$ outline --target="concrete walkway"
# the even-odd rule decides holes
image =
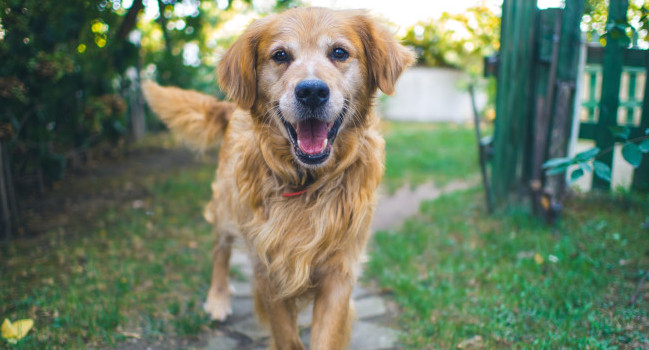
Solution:
[[[259,325],[253,314],[253,303],[251,292],[252,268],[243,249],[234,247],[230,265],[244,276],[244,281],[232,281],[235,290],[232,302],[233,313],[225,322],[218,325],[214,334],[208,341],[205,350],[266,350],[269,344],[269,333]],[[352,295],[358,320],[354,323],[350,350],[394,350],[399,349],[398,339],[400,335],[396,323],[397,307],[377,289],[366,285],[356,285]],[[453,182],[442,188],[438,188],[431,184],[422,185],[413,190],[406,186],[390,196],[380,196],[372,227],[373,231],[399,227],[407,217],[414,215],[418,212],[420,201],[436,198],[442,194],[470,187],[467,183]],[[312,306],[307,306],[299,315],[298,322],[303,343],[308,349]]]

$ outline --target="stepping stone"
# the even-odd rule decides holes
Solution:
[[[257,340],[269,336],[269,332],[265,329],[261,327],[255,318],[251,316],[245,319],[235,323],[230,326],[231,329],[235,331],[245,335],[254,340]]]
[[[250,262],[248,256],[244,251],[237,249],[233,249],[232,252],[230,262],[233,265],[250,265]]]
[[[231,284],[234,289],[233,297],[252,297],[252,286],[250,282],[246,282],[236,281],[231,280]]]
[[[386,313],[387,309],[382,298],[377,296],[371,296],[362,299],[354,300],[354,304],[356,312],[357,319],[363,319],[382,315]],[[311,325],[313,308],[312,304],[310,304],[302,310],[298,315],[298,327],[307,327]]]
[[[252,299],[248,298],[231,298],[231,303],[233,314],[229,316],[237,319],[241,319],[245,317],[245,316],[249,316],[253,314],[254,305]]]
[[[360,285],[355,285],[353,289],[351,297],[352,299],[356,299],[364,297],[370,294],[370,291],[369,291],[363,287],[359,286]]]
[[[395,347],[400,333],[395,330],[370,323],[361,321],[354,323],[349,350],[377,350]],[[301,332],[301,339],[306,348],[309,348],[310,342],[310,337],[311,329],[309,328]]]
[[[224,335],[219,335],[209,338],[207,344],[204,350],[234,350],[238,349],[238,343],[235,339],[228,337]]]
[[[400,332],[393,329],[366,322],[361,321],[355,323],[354,326],[350,344],[350,350],[370,350],[390,348],[394,347],[397,342]]]
[[[298,314],[298,326],[301,328],[310,326],[312,322],[313,310],[313,305],[314,304],[310,303]]]
[[[249,281],[253,276],[254,274],[252,265],[249,260],[248,255],[242,251],[237,249],[233,249],[230,262],[231,266],[237,268]]]
[[[356,315],[358,319],[363,319],[382,315],[386,313],[387,309],[384,302],[382,298],[377,296],[373,296],[361,299],[355,301]]]

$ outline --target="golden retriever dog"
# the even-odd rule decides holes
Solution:
[[[402,46],[387,29],[378,24],[363,11],[338,11],[321,8],[298,8],[253,22],[223,56],[218,66],[218,83],[235,105],[197,92],[161,87],[149,81],[144,87],[145,95],[153,111],[175,131],[198,147],[205,147],[222,140],[216,179],[212,185],[213,196],[205,211],[205,218],[213,224],[217,240],[213,254],[213,270],[211,284],[204,307],[213,320],[224,320],[230,313],[229,260],[234,236],[241,235],[246,244],[254,267],[255,312],[262,323],[268,323],[272,337],[271,349],[305,349],[298,336],[297,309],[313,297],[313,316],[310,349],[343,349],[348,347],[354,313],[350,303],[350,295],[357,276],[367,240],[378,187],[384,170],[384,141],[377,129],[378,120],[373,107],[377,88],[388,94],[393,93],[397,77],[415,60],[412,51]]]

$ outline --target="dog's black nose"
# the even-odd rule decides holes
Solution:
[[[304,80],[297,84],[295,91],[295,95],[298,101],[311,109],[315,109],[328,101],[330,90],[326,83],[320,80]]]

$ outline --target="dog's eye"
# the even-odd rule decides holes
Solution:
[[[340,61],[344,61],[349,57],[349,53],[344,49],[339,47],[337,47],[332,50],[331,57],[334,60]]]
[[[275,62],[280,63],[288,62],[289,61],[289,57],[287,53],[283,50],[279,50],[273,54],[272,58]]]

